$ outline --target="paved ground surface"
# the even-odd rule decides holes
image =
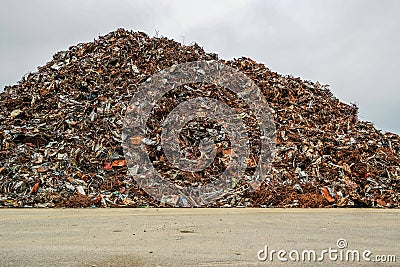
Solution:
[[[258,260],[257,253],[267,245],[269,250],[298,250],[300,254],[306,249],[316,251],[319,257],[322,250],[331,248],[339,251],[354,250],[364,251],[368,249],[372,251],[371,260],[377,255],[395,255],[397,263],[362,262],[346,264],[329,260],[329,255],[325,254],[323,262],[302,263],[303,266],[400,266],[400,210],[316,209],[182,209],[2,209],[0,213],[0,266],[180,266],[268,266],[275,265],[294,266],[293,260],[282,264],[274,254],[273,262]],[[348,246],[344,249],[338,249],[336,242],[340,238],[346,239]],[[266,256],[261,252],[260,257]]]

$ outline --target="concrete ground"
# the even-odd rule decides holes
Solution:
[[[0,214],[0,266],[237,266],[267,266],[276,265],[291,266],[295,265],[316,266],[400,266],[400,210],[342,209],[1,209]],[[322,251],[331,248],[332,255],[325,252],[323,262],[295,262],[296,252],[289,257],[290,250],[297,250],[300,261],[303,253],[308,261],[307,250],[315,250],[318,260]],[[362,259],[358,262],[344,262],[340,260],[340,252],[345,256],[348,250],[358,250],[361,257],[365,250],[370,250],[372,254],[365,255],[372,261],[368,263]],[[279,261],[275,252],[273,260],[259,261],[258,256],[263,259],[265,246],[268,246],[268,256],[272,250],[284,250],[288,253],[280,258],[288,258],[288,262]],[[373,260],[386,258],[390,260],[390,255],[396,255],[396,262],[379,263]],[[347,248],[338,249],[337,239],[346,239],[340,245],[347,243]],[[375,258],[380,255],[385,257]]]

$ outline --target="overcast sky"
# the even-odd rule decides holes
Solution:
[[[54,53],[81,42],[87,42],[116,29],[122,27],[128,29],[143,31],[151,35],[165,36],[187,44],[195,41],[207,51],[217,53],[224,59],[247,56],[282,74],[289,74],[331,85],[331,89],[338,98],[347,103],[357,103],[360,108],[360,119],[371,121],[380,129],[400,133],[400,92],[399,87],[400,71],[399,38],[400,28],[400,1],[378,0],[374,1],[324,0],[316,0],[236,1],[232,0],[192,1],[184,0],[180,1],[90,0],[83,1],[75,0],[64,1],[52,0],[1,0],[0,6],[0,88],[16,83],[26,73],[34,71],[51,59]]]

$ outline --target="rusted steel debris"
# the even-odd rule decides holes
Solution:
[[[157,71],[181,63],[199,60],[218,60],[241,71],[253,80],[262,91],[274,113],[277,132],[277,153],[273,167],[273,174],[261,185],[234,184],[232,192],[209,206],[218,207],[374,207],[400,208],[400,139],[397,134],[379,132],[371,123],[358,121],[356,106],[342,103],[332,95],[327,86],[276,73],[248,58],[242,58],[229,61],[218,59],[217,55],[205,53],[199,45],[184,46],[166,38],[150,37],[140,32],[131,32],[120,29],[89,43],[79,44],[56,54],[51,61],[34,73],[29,73],[16,85],[8,87],[0,95],[0,207],[119,207],[164,206],[144,193],[128,175],[121,145],[121,128],[127,105],[140,84]],[[235,96],[224,97],[229,91],[202,85],[193,85],[192,91],[206,91],[221,95],[220,99],[240,104]],[[163,165],[158,169],[165,172],[166,179],[172,179],[163,157],[158,157],[154,152],[155,165]],[[181,88],[174,93],[185,98],[185,91]],[[191,182],[210,178],[193,176]],[[154,118],[159,120],[164,115],[155,111]],[[188,132],[201,126],[195,123]],[[220,157],[224,156],[224,148],[221,144]]]

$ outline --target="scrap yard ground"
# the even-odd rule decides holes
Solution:
[[[267,245],[270,250],[314,250],[319,251],[330,248],[337,249],[337,240],[342,238],[346,240],[348,249],[362,251],[371,249],[373,255],[396,255],[397,263],[383,263],[378,266],[396,266],[400,258],[400,210],[373,209],[165,209],[148,208],[144,209],[4,209],[0,211],[0,235],[2,245],[0,249],[0,266],[175,266],[181,264],[185,266],[264,266],[271,265],[270,261],[262,262],[258,260],[257,253]],[[329,260],[327,256],[323,262],[307,262],[308,266],[341,266],[343,262]],[[351,266],[377,266],[378,262],[362,262],[351,262]],[[286,266],[293,266],[294,262],[282,263],[275,258],[273,263]]]

